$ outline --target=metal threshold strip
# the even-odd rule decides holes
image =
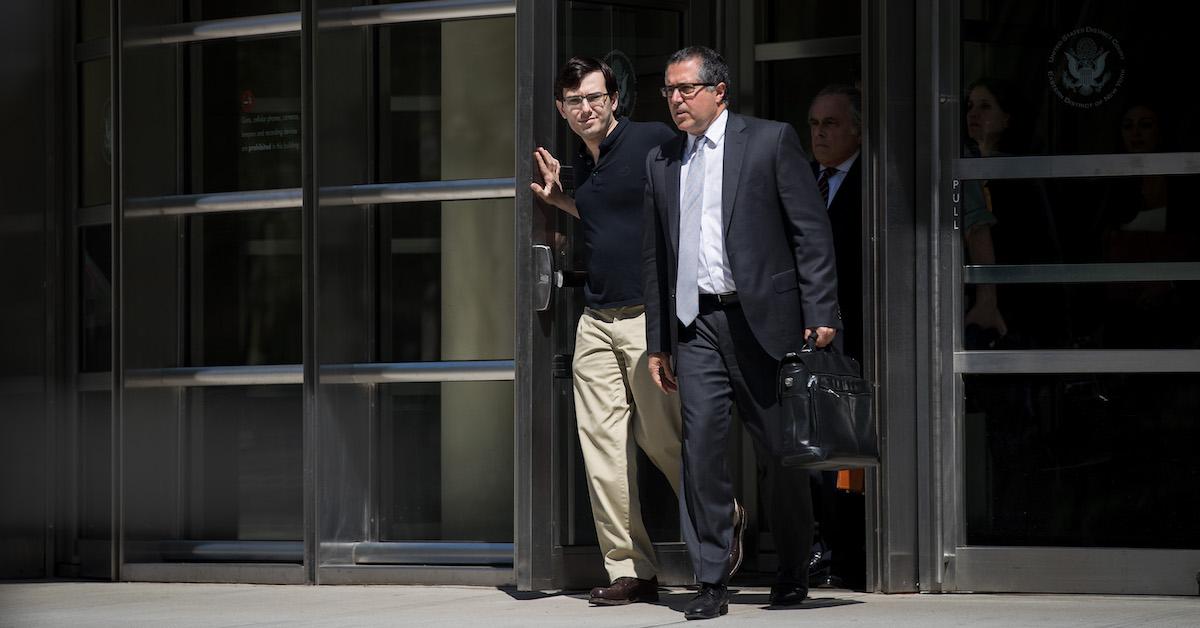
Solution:
[[[130,544],[131,553],[138,553],[157,550],[160,560],[170,562],[228,562],[251,563],[299,563],[303,561],[303,541],[203,540],[168,540],[155,543],[140,543]]]
[[[1057,283],[1105,283],[1171,281],[1200,281],[1200,262],[1149,262],[1143,263],[1036,264],[1026,265],[967,265],[963,267],[963,281],[968,284],[1034,284]]]
[[[512,360],[480,360],[406,363],[375,363],[330,365],[320,366],[319,375],[321,384],[439,383],[444,382],[493,381],[513,381],[516,363]],[[255,366],[223,366],[128,370],[125,377],[126,387],[135,389],[183,387],[274,385],[299,385],[303,383],[303,365],[259,365]],[[98,391],[109,390],[112,376],[107,373],[79,374],[78,389],[82,391]]]
[[[514,543],[457,542],[360,542],[353,545],[354,564],[387,565],[470,565],[513,566]]]
[[[515,180],[511,178],[496,178],[400,183],[369,184],[321,188],[319,203],[323,206],[352,206],[380,204],[494,199],[515,197]],[[156,216],[174,216],[277,209],[299,209],[302,205],[302,188],[281,189],[133,198],[126,200],[125,218],[142,218]]]
[[[317,17],[318,28],[341,28],[414,22],[493,17],[515,14],[515,2],[511,0],[437,0],[429,1],[319,10]],[[301,29],[301,12],[284,13],[192,22],[152,27],[130,28],[124,43],[126,47],[135,48],[237,38],[299,33]]]
[[[354,565],[400,565],[481,566],[512,567],[514,551],[514,543],[413,541],[392,542],[357,542],[351,544]],[[304,541],[218,540],[164,540],[131,542],[128,548],[132,556],[166,562],[298,563],[303,561]]]

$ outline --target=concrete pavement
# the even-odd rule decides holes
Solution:
[[[872,626],[933,628],[955,626],[1117,627],[1121,626],[1200,627],[1200,597],[1039,595],[886,595],[820,590],[802,606],[789,609],[766,609],[766,588],[742,587],[736,590],[729,616],[701,623],[685,622],[679,610],[693,592],[678,588],[663,592],[661,603],[605,608],[589,607],[584,593],[521,593],[511,589],[462,587],[245,585],[70,582],[0,583],[0,627],[77,627],[120,626],[140,627],[377,626],[498,626],[641,627],[689,624],[693,626]]]

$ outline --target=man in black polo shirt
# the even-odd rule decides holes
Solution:
[[[679,494],[681,425],[677,396],[662,393],[648,377],[641,264],[646,155],[650,149],[676,136],[666,124],[637,122],[614,116],[618,97],[616,80],[609,66],[595,59],[574,57],[563,66],[555,84],[557,109],[582,142],[574,164],[576,190],[574,199],[563,192],[559,179],[559,163],[547,149],[539,147],[534,156],[543,180],[530,186],[540,198],[581,220],[587,256],[586,310],[578,323],[573,364],[575,406],[581,448],[585,462],[596,530],[611,585],[591,590],[591,603],[609,605],[658,600],[656,568],[652,546],[641,518],[636,465],[636,446],[640,446]]]

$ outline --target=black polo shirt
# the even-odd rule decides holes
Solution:
[[[588,306],[595,308],[624,307],[643,303],[641,263],[643,224],[643,201],[645,190],[645,159],[650,150],[675,137],[676,132],[667,125],[657,122],[637,122],[621,117],[616,126],[600,144],[598,163],[594,163],[586,145],[582,144],[574,162],[575,200],[582,224],[588,278],[585,288],[585,299]]]

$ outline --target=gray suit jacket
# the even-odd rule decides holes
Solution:
[[[794,130],[789,124],[730,113],[727,123],[723,163],[722,200],[725,247],[744,314],[761,346],[775,359],[802,347],[804,328],[823,326],[841,329],[833,239],[828,214],[816,188],[807,157]],[[678,251],[681,159],[687,142],[684,135],[651,150],[647,157],[646,221],[643,263],[648,351],[674,353],[678,331],[674,297]]]

